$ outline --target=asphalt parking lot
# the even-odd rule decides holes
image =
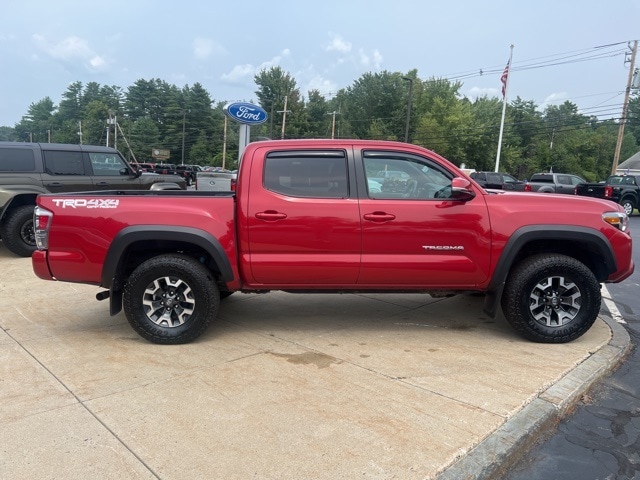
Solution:
[[[218,319],[194,344],[165,346],[148,343],[133,332],[122,313],[110,318],[107,303],[94,300],[99,287],[42,281],[32,273],[30,259],[14,257],[0,244],[0,478],[13,479],[339,479],[490,478],[499,466],[572,407],[589,385],[612,369],[629,348],[625,329],[602,317],[584,337],[565,345],[535,344],[519,338],[501,316],[493,321],[482,312],[482,297],[466,295],[443,299],[411,294],[337,295],[271,293],[264,295],[235,294],[223,302]]]

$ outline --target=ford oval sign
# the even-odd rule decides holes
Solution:
[[[253,125],[261,124],[267,120],[267,112],[259,106],[250,103],[240,102],[226,104],[223,109],[224,113],[230,118],[244,124]]]

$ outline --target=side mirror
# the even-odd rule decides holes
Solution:
[[[141,168],[136,167],[132,167],[133,173],[134,178],[138,178],[141,176],[142,172]],[[124,168],[120,170],[120,174],[123,175],[131,175],[131,171],[128,168]]]
[[[472,184],[470,180],[465,178],[460,177],[456,177],[452,179],[451,190],[451,199],[465,202],[475,198],[476,195],[472,187]]]

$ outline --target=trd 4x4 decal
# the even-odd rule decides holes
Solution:
[[[52,200],[56,206],[64,208],[85,208],[92,209],[96,208],[103,209],[114,209],[118,207],[119,203],[119,199],[54,199]]]

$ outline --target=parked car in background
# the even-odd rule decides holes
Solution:
[[[237,172],[225,171],[220,170],[218,171],[208,171],[198,172],[196,176],[196,190],[203,191],[235,191],[237,175]]]
[[[640,208],[640,176],[636,175],[610,175],[605,182],[593,183],[581,183],[576,186],[575,193],[577,195],[608,199],[622,205],[627,215],[631,215],[634,210]]]
[[[131,165],[139,171],[142,172],[155,172],[155,164],[151,163],[132,163]]]
[[[13,253],[25,257],[29,257],[36,248],[33,219],[33,214],[38,194],[89,191],[166,190],[186,189],[185,181],[179,177],[150,174],[128,164],[117,150],[102,146],[42,143],[0,142],[0,236],[5,246]],[[95,206],[85,206],[89,209]]]
[[[179,175],[175,164],[156,164],[154,170],[155,173],[167,175]]]
[[[176,168],[177,173],[182,176],[185,180],[188,186],[192,185],[196,180],[197,173],[203,169],[198,165],[177,165]]]
[[[560,173],[553,173],[538,173],[531,176],[530,180],[521,185],[516,185],[515,190],[520,191],[545,193],[574,194],[576,186],[581,183],[586,183],[586,180],[576,175]]]
[[[470,172],[470,177],[475,180],[478,184],[484,188],[508,190],[515,190],[517,185],[524,185],[524,181],[519,180],[511,175],[501,172],[476,172]]]

